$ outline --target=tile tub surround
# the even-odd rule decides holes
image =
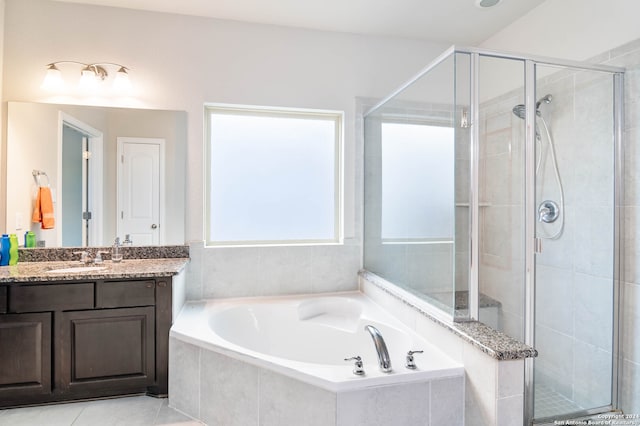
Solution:
[[[118,263],[107,261],[101,264],[92,264],[87,266],[104,267],[103,270],[72,273],[47,273],[52,270],[86,266],[77,261],[71,262],[62,262],[58,261],[52,262],[20,262],[16,265],[0,267],[0,283],[35,282],[51,282],[89,280],[144,278],[175,276],[181,274],[190,260],[186,258],[175,258],[173,259],[128,259]]]
[[[390,424],[463,425],[464,371],[461,364],[442,354],[436,346],[422,339],[383,309],[359,292],[327,295],[229,299],[193,302],[182,310],[170,333],[169,405],[210,425],[299,425],[302,418],[305,425],[385,425]],[[373,343],[365,331],[363,324],[376,324],[386,339],[394,369],[390,374],[380,373]],[[362,355],[366,374],[361,376],[352,375],[353,363],[343,361],[345,350],[348,355]],[[421,349],[426,352],[416,359],[419,369],[414,371],[403,368],[407,349]]]
[[[425,382],[416,382],[398,385],[375,386],[353,391],[334,392],[317,387],[252,364],[172,338],[170,342],[170,372],[179,370],[180,374],[170,374],[169,406],[178,410],[209,425],[244,426],[248,425],[299,426],[303,418],[305,426],[381,426],[391,424],[411,424],[427,426],[463,426],[464,389],[465,381],[463,376],[445,377]]]
[[[397,294],[394,287],[385,287],[385,281],[373,274],[360,272],[360,287],[362,292],[382,306],[428,341],[437,342],[438,348],[453,359],[463,364],[465,372],[464,425],[472,426],[522,425],[524,421],[524,374],[525,358],[538,355],[535,350],[478,322],[448,324],[430,315],[410,302],[410,298],[404,298]]]

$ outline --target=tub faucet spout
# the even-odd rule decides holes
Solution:
[[[379,363],[379,367],[382,372],[389,373],[392,371],[392,368],[390,359],[386,344],[379,330],[371,325],[366,325],[364,330],[368,331],[372,338],[377,352]]]

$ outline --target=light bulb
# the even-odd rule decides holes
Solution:
[[[79,85],[83,90],[94,90],[97,86],[98,80],[97,73],[88,66],[82,70]]]
[[[131,90],[131,83],[129,79],[129,76],[125,67],[119,67],[121,68],[117,71],[113,85],[114,89],[119,92],[127,92]]]
[[[62,78],[60,70],[53,64],[49,64],[47,70],[45,77],[41,86],[42,90],[53,91],[57,91],[61,90],[64,86],[64,82]]]

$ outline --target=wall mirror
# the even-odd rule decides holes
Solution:
[[[5,232],[18,234],[22,245],[24,232],[31,230],[46,247],[110,246],[117,236],[123,240],[128,234],[134,245],[159,245],[184,244],[187,123],[186,111],[178,111],[104,107],[18,102],[8,102],[6,145],[6,215]],[[49,186],[56,223],[54,229],[42,229],[40,224],[31,222],[38,186]]]

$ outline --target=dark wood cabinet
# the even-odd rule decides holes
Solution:
[[[7,286],[0,286],[0,314],[6,313],[7,311]]]
[[[149,279],[63,283],[19,283],[0,287],[0,310],[3,307],[1,297],[5,297],[4,312],[0,311],[0,407],[66,400],[80,399],[146,392],[153,395],[164,396],[168,391],[168,337],[171,324],[171,277]]]
[[[60,337],[61,355],[57,361],[58,369],[57,388],[76,393],[87,391],[129,390],[133,391],[144,389],[155,382],[154,307],[130,308],[66,312],[61,315],[60,325],[57,329]]]
[[[51,374],[51,313],[30,313],[28,314],[10,314],[0,315],[0,401],[9,405],[18,403],[23,399],[31,397],[39,398],[50,394],[52,389]]]

